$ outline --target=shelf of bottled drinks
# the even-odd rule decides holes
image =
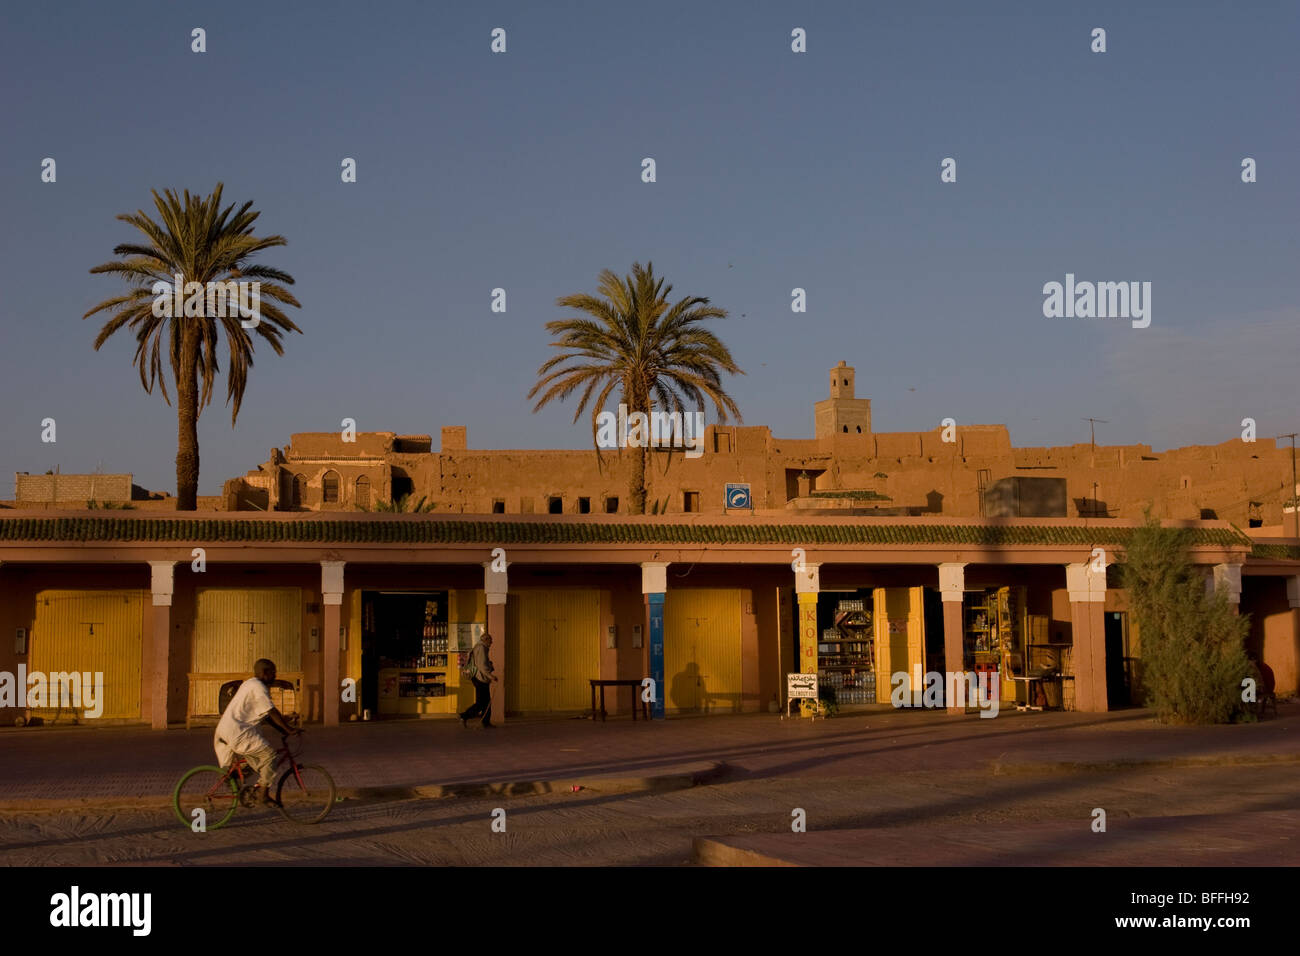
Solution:
[[[838,600],[834,614],[834,626],[823,630],[818,646],[818,669],[820,686],[833,689],[837,705],[868,704],[876,703],[876,676],[872,612],[867,599],[857,597]]]

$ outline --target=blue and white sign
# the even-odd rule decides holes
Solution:
[[[752,509],[751,493],[749,484],[727,483],[725,487],[725,508],[730,509]]]

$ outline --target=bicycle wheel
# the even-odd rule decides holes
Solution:
[[[205,830],[214,830],[221,827],[231,819],[238,805],[238,788],[234,779],[227,776],[221,768],[211,765],[195,767],[184,774],[176,786],[173,797],[173,808],[182,825],[192,829],[195,821],[194,810],[202,809]]]
[[[313,824],[321,822],[333,807],[336,794],[335,784],[328,772],[318,765],[298,765],[287,769],[279,779],[276,795],[280,811],[287,819],[300,824]]]

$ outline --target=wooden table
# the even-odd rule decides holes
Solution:
[[[593,722],[597,716],[597,687],[600,691],[599,717],[603,723],[606,719],[605,698],[605,688],[609,686],[629,686],[634,688],[632,715],[634,722],[637,718],[637,705],[639,702],[644,718],[649,721],[648,704],[637,696],[636,689],[642,687],[642,681],[638,679],[628,679],[604,680],[590,679]]]

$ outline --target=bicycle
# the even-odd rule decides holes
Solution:
[[[195,811],[202,810],[203,830],[215,830],[228,823],[239,807],[254,808],[257,779],[243,756],[236,758],[229,769],[208,765],[194,767],[182,776],[174,791],[172,804],[177,817],[184,826],[194,828]],[[277,808],[286,819],[304,825],[320,823],[329,813],[336,801],[336,787],[330,774],[321,766],[298,763],[303,733],[300,729],[294,736],[299,743],[296,750],[291,746],[288,735],[282,734],[282,746],[277,753],[277,764],[287,761],[288,765],[278,779],[275,794]],[[245,771],[250,771],[250,781],[245,781]]]

